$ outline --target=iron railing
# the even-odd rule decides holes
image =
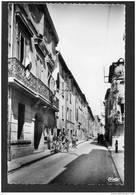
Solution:
[[[46,99],[53,105],[58,109],[59,107],[59,100],[56,98],[52,98],[54,97],[52,92],[40,79],[35,76],[30,72],[29,77],[26,77],[25,71],[25,67],[15,58],[9,58],[8,61],[8,77],[14,77],[20,81],[25,87],[30,89],[32,90],[39,95],[41,95]]]

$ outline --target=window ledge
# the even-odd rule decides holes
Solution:
[[[14,140],[16,141],[11,141],[10,144],[13,145],[20,145],[31,144],[31,140]]]

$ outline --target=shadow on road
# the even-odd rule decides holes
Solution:
[[[64,153],[73,155],[78,156],[80,155],[76,153],[71,151],[67,152],[63,151],[64,152],[61,151],[60,153]]]
[[[106,142],[102,141],[104,142],[98,143],[97,141],[93,141],[89,144],[93,144],[94,145],[107,147],[107,146]]]
[[[109,177],[116,178],[118,177],[117,173],[114,166],[109,153],[107,150],[97,149],[93,149],[89,154],[85,154],[81,155],[70,163],[65,166],[66,169],[49,183],[50,184],[55,184],[55,183],[67,185],[66,184],[101,184],[112,185],[110,184],[116,185],[121,183],[119,182],[120,181],[116,182],[109,183],[108,180]]]

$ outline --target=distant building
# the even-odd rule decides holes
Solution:
[[[101,128],[101,120],[99,116],[97,115],[95,115],[94,118],[95,119],[94,122],[94,137],[97,137],[97,135],[102,133]]]
[[[109,73],[109,81],[111,84],[111,88],[107,89],[107,91],[105,97],[105,121],[106,135],[108,142],[109,140],[110,145],[114,146],[115,145],[115,141],[118,140],[120,150],[121,149],[123,149],[124,145],[124,130],[125,124],[124,126],[125,120],[125,72],[124,61],[121,57],[118,61],[119,62],[114,63],[110,66]]]
[[[55,29],[46,5],[44,4],[31,4],[27,3],[22,4],[14,3],[9,3],[8,10],[8,154],[9,160],[38,151],[41,151],[47,149],[47,138],[53,134],[54,129],[56,126],[56,115],[55,113],[59,111],[59,103],[54,94],[54,81],[52,74],[56,66],[56,47],[59,40]]]
[[[88,111],[88,127],[87,136],[91,137],[90,136],[93,138],[95,134],[94,121],[95,119],[92,112],[91,108],[89,106],[87,107]]]

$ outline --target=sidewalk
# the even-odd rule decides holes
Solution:
[[[109,150],[114,163],[118,173],[121,179],[122,183],[124,183],[124,151],[123,150],[119,151],[117,152],[119,153],[115,153],[115,150],[113,148],[109,147],[108,146],[108,150]]]
[[[35,162],[42,159],[52,155],[55,153],[51,153],[51,150],[46,150],[46,151],[35,153],[33,153],[33,154],[22,157],[15,159],[11,160],[13,161],[8,161],[8,172],[11,172],[16,170],[20,168]],[[78,141],[77,144],[78,145],[86,141],[87,140],[81,140],[83,141]],[[70,146],[71,148],[71,143]]]

